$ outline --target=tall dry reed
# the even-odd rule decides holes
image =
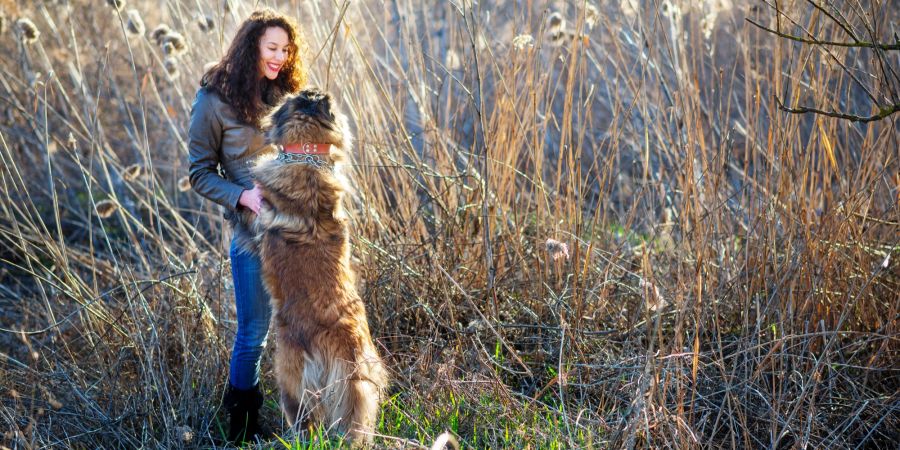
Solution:
[[[870,48],[824,48],[780,39],[743,20],[839,41],[846,32],[807,1],[781,5],[783,16],[765,2],[624,0],[616,2],[552,1],[334,1],[261,2],[298,17],[308,41],[312,82],[331,91],[351,118],[357,139],[352,200],[354,249],[371,324],[395,379],[382,426],[383,446],[422,443],[448,426],[470,447],[592,447],[893,448],[898,441],[898,208],[900,139],[895,116],[865,124],[779,111],[775,95],[793,105],[821,105],[868,114],[873,101],[897,97],[900,54],[874,59]],[[6,447],[208,447],[221,444],[220,400],[235,323],[221,212],[186,189],[188,110],[205,64],[219,58],[252,2],[131,0],[119,10],[103,1],[72,0],[35,2],[3,1],[0,73],[0,328],[3,438]],[[852,30],[872,29],[877,40],[891,42],[899,11],[890,2],[869,0],[830,9]],[[162,25],[182,36],[177,44],[160,39]],[[265,419],[279,430],[278,409],[268,404]]]

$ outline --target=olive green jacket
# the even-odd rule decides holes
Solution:
[[[235,212],[244,207],[237,204],[243,190],[253,188],[253,181],[249,170],[257,157],[271,149],[265,142],[264,134],[256,128],[237,119],[235,111],[215,91],[203,86],[197,92],[192,106],[189,131],[189,179],[192,187],[200,195],[226,208],[226,215],[234,224]]]

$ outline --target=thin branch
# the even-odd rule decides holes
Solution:
[[[774,30],[754,21],[747,17],[746,20],[755,26],[765,31],[793,41],[809,44],[820,45],[827,45],[844,47],[865,48],[870,48],[884,50],[891,50],[900,51],[900,43],[891,44],[887,44],[876,42],[869,42],[865,41],[855,42],[822,41],[814,38],[808,39]]]
[[[881,108],[877,114],[869,116],[861,116],[833,111],[826,111],[814,108],[804,107],[789,107],[784,105],[776,94],[774,97],[778,107],[783,111],[795,114],[800,114],[811,113],[848,120],[854,122],[859,122],[864,123],[881,120],[897,112],[900,112],[900,103]]]
[[[811,5],[823,13],[828,17],[847,33],[857,44],[861,41],[850,28],[846,25],[840,21],[833,15],[820,5],[812,0],[807,0]]]

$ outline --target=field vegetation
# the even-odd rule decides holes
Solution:
[[[372,329],[393,378],[375,439],[380,448],[426,448],[447,430],[466,448],[897,448],[900,437],[900,211],[900,113],[900,8],[889,0],[796,0],[444,1],[0,0],[0,321],[0,444],[8,448],[207,448],[224,446],[222,399],[235,323],[225,224],[217,207],[191,191],[187,178],[187,127],[191,103],[205,65],[221,57],[237,25],[257,4],[295,15],[306,36],[310,82],[334,93],[354,129],[352,228],[355,262]],[[262,379],[267,395],[265,422],[282,436],[263,448],[335,448],[321,431],[311,443],[285,435],[268,358]],[[156,39],[155,29],[164,24],[174,39]]]

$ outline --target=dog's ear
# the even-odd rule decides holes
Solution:
[[[266,116],[262,121],[262,126],[264,130],[267,130],[267,137],[269,142],[280,142],[282,136],[282,131],[278,125],[285,123],[286,120],[293,108],[292,102],[293,98],[288,98],[275,108],[273,112]]]
[[[317,103],[317,108],[320,114],[324,116],[329,118],[329,120],[334,121],[335,117],[333,113],[333,100],[329,94],[324,94]]]

